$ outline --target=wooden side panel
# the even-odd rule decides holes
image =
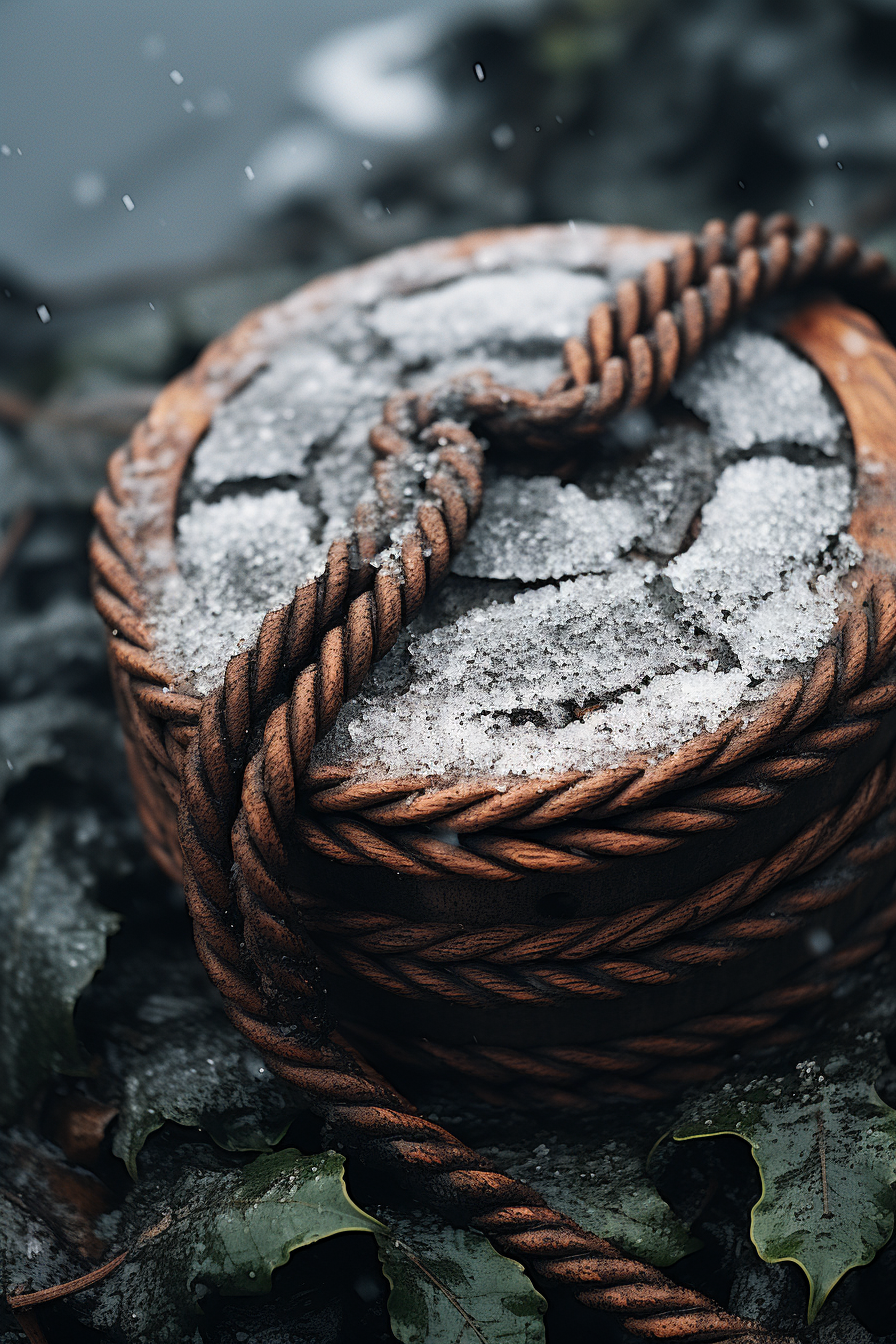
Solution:
[[[849,529],[867,556],[875,555],[896,566],[896,351],[876,322],[865,313],[834,300],[822,300],[799,310],[781,325],[780,334],[819,367],[844,409],[854,439],[857,467],[858,501]]]

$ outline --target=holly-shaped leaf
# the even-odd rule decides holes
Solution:
[[[300,1108],[299,1098],[269,1070],[223,1015],[198,1003],[186,1020],[167,1021],[155,1029],[155,1041],[147,1052],[133,1058],[124,1076],[124,1093],[113,1148],[136,1180],[136,1158],[148,1136],[167,1120],[186,1126],[204,1129],[222,1147],[229,1150],[265,1150],[277,1144]]]
[[[542,1317],[547,1304],[516,1261],[503,1256],[479,1233],[454,1229],[431,1217],[412,1220],[389,1214],[389,1226],[376,1231],[380,1260],[392,1288],[387,1303],[394,1335],[403,1344],[541,1344],[545,1337]]]
[[[8,1120],[53,1071],[84,1073],[85,1061],[76,1039],[72,1014],[77,999],[105,960],[107,937],[118,929],[118,917],[90,899],[95,877],[71,835],[72,825],[89,825],[92,813],[66,821],[48,811],[35,819],[15,818],[6,830],[7,857],[0,872],[0,1070],[5,1081],[0,1096],[0,1119]]]
[[[500,1255],[482,1235],[446,1227],[431,1215],[423,1222],[390,1215],[390,1228],[359,1209],[349,1197],[344,1184],[344,1157],[332,1152],[306,1157],[290,1149],[262,1156],[239,1170],[187,1169],[175,1186],[138,1185],[126,1212],[133,1248],[122,1265],[81,1299],[94,1327],[130,1344],[184,1344],[193,1338],[202,1298],[212,1289],[224,1295],[260,1294],[270,1290],[272,1269],[286,1262],[292,1251],[341,1232],[361,1231],[375,1234],[384,1270],[392,1287],[388,1303],[394,1334],[404,1344],[543,1344],[542,1315],[547,1305],[516,1262]]]
[[[95,1289],[98,1303],[91,1317],[95,1327],[131,1344],[181,1344],[193,1338],[195,1319],[201,1315],[200,1300],[212,1288],[225,1295],[261,1294],[270,1291],[272,1269],[286,1262],[293,1250],[341,1232],[381,1230],[381,1225],[354,1204],[345,1189],[342,1156],[333,1152],[307,1157],[290,1149],[262,1156],[240,1170],[187,1170],[168,1195],[169,1208],[159,1209],[157,1192],[147,1191],[135,1201],[145,1216],[152,1204],[156,1222],[143,1230],[142,1238],[121,1266]]]
[[[751,1237],[761,1257],[771,1263],[789,1259],[802,1266],[810,1285],[808,1316],[810,1324],[834,1286],[849,1269],[869,1263],[893,1233],[896,1204],[896,1113],[879,1098],[873,1084],[889,1063],[879,1034],[843,1035],[783,1076],[754,1078],[725,1085],[719,1092],[697,1097],[686,1120],[676,1127],[674,1137],[681,1140],[733,1133],[750,1143],[762,1177],[762,1196],[752,1210]]]
[[[519,1144],[484,1147],[480,1149],[510,1175],[534,1187],[555,1208],[563,1211],[588,1231],[612,1241],[619,1249],[659,1267],[667,1267],[702,1246],[660,1195],[647,1173],[645,1157],[630,1143],[619,1135],[600,1143],[589,1137],[570,1144],[551,1137],[533,1147]]]

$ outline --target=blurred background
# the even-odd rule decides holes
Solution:
[[[31,499],[83,505],[96,487],[107,451],[148,404],[152,391],[248,309],[285,293],[314,274],[417,239],[484,226],[576,219],[694,228],[710,215],[783,208],[851,230],[896,256],[896,0],[446,0],[409,7],[408,0],[255,0],[251,6],[218,0],[0,0],[0,396],[3,511]]]

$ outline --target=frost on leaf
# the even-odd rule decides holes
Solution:
[[[3,1075],[2,1116],[8,1120],[52,1072],[84,1072],[84,1059],[75,1036],[72,1014],[77,999],[105,961],[107,937],[118,929],[118,917],[95,903],[90,894],[96,878],[72,838],[70,825],[48,811],[34,819],[15,818],[4,836],[7,852],[0,874],[0,1069]],[[93,814],[84,814],[83,826],[89,826]]]
[[[431,1216],[411,1220],[389,1213],[389,1227],[377,1231],[380,1259],[392,1289],[387,1304],[394,1334],[401,1344],[430,1344],[444,1340],[456,1344],[541,1344],[545,1337],[542,1317],[547,1305],[517,1262],[499,1254],[482,1234],[444,1226]]]
[[[164,1212],[159,1208],[158,1192],[148,1191],[149,1200],[133,1202],[145,1210],[144,1236],[120,1268],[98,1287],[93,1326],[131,1344],[183,1344],[194,1337],[195,1319],[201,1315],[200,1300],[212,1288],[225,1296],[266,1293],[270,1290],[272,1269],[284,1264],[293,1250],[341,1232],[377,1230],[380,1225],[351,1202],[344,1185],[342,1156],[332,1152],[306,1157],[291,1149],[260,1157],[239,1171],[187,1169],[167,1195],[168,1207]]]
[[[133,1059],[123,1078],[123,1101],[113,1148],[136,1179],[136,1159],[148,1136],[168,1120],[184,1126],[204,1129],[221,1147],[231,1150],[259,1150],[272,1147],[280,1140],[301,1106],[288,1087],[277,1078],[222,1015],[201,1005],[184,1018],[158,1025],[151,1048]]]
[[[553,1138],[532,1148],[521,1144],[482,1148],[482,1152],[511,1176],[535,1188],[553,1208],[566,1213],[584,1229],[609,1240],[622,1251],[664,1268],[699,1249],[703,1243],[690,1235],[688,1228],[661,1197],[647,1173],[645,1161],[633,1146],[620,1137],[604,1142],[586,1139],[565,1143]]]
[[[751,1237],[761,1257],[769,1262],[794,1261],[805,1271],[810,1285],[808,1317],[811,1322],[838,1281],[849,1269],[869,1263],[893,1233],[896,1199],[892,1187],[896,1177],[896,1112],[881,1100],[873,1085],[888,1063],[880,1037],[876,1033],[844,1034],[784,1076],[739,1081],[694,1101],[687,1119],[676,1128],[674,1137],[681,1140],[733,1133],[749,1142],[762,1177],[763,1194],[752,1210]]]

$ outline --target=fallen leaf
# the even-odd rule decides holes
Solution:
[[[278,1143],[300,1108],[299,1099],[267,1067],[221,1013],[199,1006],[188,1018],[160,1024],[154,1031],[154,1043],[146,1053],[134,1057],[124,1075],[121,1113],[112,1148],[136,1180],[136,1159],[148,1136],[167,1120],[189,1127],[205,1129],[220,1146],[229,1150],[265,1150]]]
[[[0,1064],[4,1077],[0,1117],[8,1121],[52,1071],[83,1073],[86,1065],[76,1038],[72,1015],[76,1000],[105,960],[107,938],[118,929],[119,918],[90,899],[96,879],[71,837],[72,824],[48,811],[34,819],[12,818],[6,830],[7,857],[0,872]]]
[[[62,1245],[47,1225],[13,1192],[0,1189],[0,1290],[4,1295],[47,1288],[59,1282],[68,1280],[82,1271],[83,1263],[71,1249]]]
[[[572,1144],[552,1138],[533,1147],[520,1144],[481,1148],[503,1171],[537,1189],[552,1207],[562,1210],[586,1230],[611,1241],[622,1250],[662,1268],[701,1248],[702,1242],[691,1236],[687,1227],[662,1198],[647,1174],[645,1159],[635,1147],[619,1137],[599,1143],[591,1137]]]
[[[675,1128],[674,1137],[681,1140],[733,1133],[749,1142],[762,1177],[762,1196],[752,1210],[751,1237],[761,1257],[770,1263],[792,1260],[804,1270],[810,1285],[808,1319],[811,1323],[834,1286],[849,1269],[869,1263],[893,1233],[896,1199],[892,1187],[896,1174],[896,1113],[880,1099],[873,1085],[888,1063],[881,1037],[876,1032],[846,1033],[783,1076],[754,1078],[725,1085],[722,1090],[696,1098],[689,1117]]]
[[[431,1217],[412,1220],[390,1213],[388,1227],[376,1230],[381,1263],[392,1288],[387,1303],[394,1336],[403,1344],[538,1344],[545,1339],[542,1316],[548,1305],[517,1262],[499,1254],[481,1234],[446,1226]]]
[[[194,1337],[195,1321],[201,1314],[201,1300],[212,1288],[225,1295],[261,1294],[270,1291],[272,1269],[285,1263],[294,1249],[342,1232],[379,1230],[380,1225],[351,1201],[344,1186],[344,1157],[333,1152],[306,1157],[292,1149],[262,1156],[238,1170],[186,1169],[174,1187],[166,1189],[167,1209],[159,1208],[157,1190],[134,1195],[133,1205],[148,1218],[143,1238],[119,1268],[92,1291],[97,1301],[91,1315],[93,1326],[131,1344],[183,1344]]]
[[[105,1241],[98,1229],[100,1220],[112,1207],[111,1191],[93,1175],[70,1166],[56,1147],[30,1132],[17,1128],[0,1135],[0,1287],[4,1295],[12,1290],[33,1291],[76,1276],[105,1253]]]

